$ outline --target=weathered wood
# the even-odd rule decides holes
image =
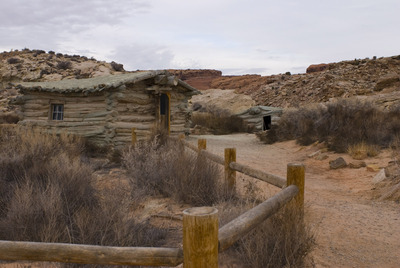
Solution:
[[[239,239],[245,235],[254,228],[269,217],[276,213],[282,207],[292,199],[299,191],[296,185],[292,185],[284,189],[274,196],[250,210],[241,215],[224,226],[219,229],[219,248],[220,252],[228,248],[232,245]]]
[[[156,248],[136,247],[132,248],[116,247],[111,247],[84,245],[80,245],[55,243],[19,242],[7,241],[0,241],[0,260],[18,260],[41,261],[87,264],[110,265],[136,265],[159,266],[175,266],[183,262],[183,254],[181,249],[175,248]]]
[[[169,76],[168,79],[167,85],[173,86],[177,86],[179,82],[179,79],[175,76]]]
[[[166,75],[158,75],[154,77],[154,80],[155,84],[166,84],[168,81],[168,76]]]
[[[118,116],[118,120],[122,122],[153,122],[156,120],[156,116],[154,115],[149,114],[145,115],[141,114],[133,114],[129,115],[122,115]]]
[[[138,130],[146,130],[150,129],[154,127],[154,123],[152,122],[131,123],[130,123],[126,122],[117,122],[110,124],[111,129],[112,128],[126,128],[130,129],[134,127],[135,128]]]
[[[193,145],[190,143],[184,140],[181,141],[183,142],[185,146],[194,151],[196,152],[200,151],[198,149],[198,147],[197,147],[194,145]]]
[[[49,112],[48,108],[47,110],[41,111],[35,111],[37,110],[31,111],[33,110],[29,111],[25,111],[24,113],[24,116],[29,117],[44,117],[48,118]]]
[[[298,210],[303,211],[304,209],[304,199],[305,177],[305,166],[302,164],[293,163],[289,163],[287,166],[287,184],[290,185],[295,185],[298,187],[299,191],[298,195],[297,195],[293,201],[293,204]]]
[[[225,148],[224,152],[225,154],[225,161],[224,165],[225,169],[225,179],[227,183],[229,190],[233,190],[235,188],[236,180],[236,171],[231,168],[230,165],[232,162],[236,162],[236,148]]]
[[[137,141],[136,129],[134,128],[132,128],[132,145],[135,145]]]
[[[201,267],[218,268],[218,211],[216,208],[208,207],[198,207],[196,208],[190,208],[183,211],[183,241],[184,263],[184,268],[199,268]]]
[[[287,185],[286,184],[286,180],[283,178],[275,175],[260,171],[245,165],[237,163],[238,162],[231,162],[230,164],[230,168],[257,179],[264,181],[280,188],[282,188]]]
[[[224,165],[225,165],[225,160],[224,158],[217,155],[215,155],[205,150],[203,150],[200,152],[203,156],[204,155],[211,160],[219,164]]]
[[[206,150],[206,146],[207,142],[206,139],[198,139],[198,149],[201,150]]]

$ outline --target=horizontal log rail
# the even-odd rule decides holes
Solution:
[[[0,241],[0,260],[13,260],[44,261],[69,263],[88,264],[111,265],[138,265],[149,266],[177,266],[183,262],[183,253],[182,249],[176,248],[160,248],[138,247],[113,247],[86,245],[55,243],[23,242],[5,241]]]
[[[291,185],[284,189],[274,196],[246,212],[230,222],[219,229],[219,248],[220,252],[228,248],[238,240],[265,220],[277,212],[286,204],[298,194],[299,190],[296,185]]]
[[[285,187],[287,182],[284,178],[271,174],[258,170],[257,170],[246,165],[240,164],[236,162],[231,162],[230,164],[230,168],[237,171],[252,177],[263,181],[278,187],[281,188]]]
[[[237,171],[254,178],[268,183],[280,188],[284,188],[287,184],[287,180],[286,179],[273,174],[254,169],[249,166],[241,164],[235,161],[236,162],[230,162],[229,165],[230,169]],[[204,148],[206,147],[206,140],[201,140],[198,147],[185,140],[181,138],[181,142],[188,148],[205,156],[211,160],[219,164],[224,165],[226,164],[226,160],[222,157],[214,154],[204,149],[199,149],[200,145]]]
[[[211,160],[219,164],[224,165],[225,161],[223,157],[213,154],[203,149],[200,149],[196,146],[182,139],[181,140],[181,141],[185,146],[194,151],[198,153],[202,154]]]

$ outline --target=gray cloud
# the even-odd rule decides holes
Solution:
[[[170,51],[168,47],[160,45],[144,44],[133,44],[131,45],[119,46],[109,57],[119,62],[123,63],[126,70],[134,70],[138,69],[142,70],[151,69],[166,69],[171,68],[172,61],[175,55]]]
[[[87,0],[83,1],[69,0],[37,0],[33,1],[29,0],[17,0],[15,1],[9,1],[7,5],[3,5],[0,11],[0,23],[1,27],[41,26],[46,27],[62,27],[66,26],[71,27],[104,24],[115,25],[125,18],[141,12],[147,12],[151,6],[144,1],[138,0],[117,1],[101,0]]]

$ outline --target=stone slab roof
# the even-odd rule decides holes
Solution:
[[[86,94],[94,92],[98,92],[121,86],[130,83],[134,83],[148,79],[153,78],[158,75],[169,74],[165,71],[162,70],[158,71],[144,71],[138,72],[104,76],[84,79],[67,79],[58,81],[38,82],[27,82],[15,83],[14,85],[23,92],[26,91],[41,91],[46,92],[69,93],[84,93]],[[198,94],[198,90],[180,80],[177,83],[188,91]]]

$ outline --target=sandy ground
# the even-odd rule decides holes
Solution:
[[[390,201],[378,202],[373,199],[374,185],[371,179],[378,173],[369,171],[365,167],[357,169],[346,168],[335,170],[329,170],[329,161],[341,156],[348,162],[353,161],[348,155],[342,154],[327,153],[328,158],[324,160],[318,160],[308,157],[312,153],[319,150],[318,145],[305,147],[297,145],[292,141],[269,145],[261,144],[253,134],[237,134],[220,136],[206,135],[189,137],[188,141],[196,143],[197,138],[207,138],[207,150],[223,156],[224,148],[233,147],[237,148],[237,162],[249,165],[255,168],[284,177],[286,176],[287,163],[298,162],[305,164],[306,172],[305,203],[308,210],[308,218],[315,231],[317,246],[313,253],[315,267],[400,267],[400,205]],[[371,164],[381,167],[385,167],[391,159],[389,152],[383,152],[376,157],[364,160],[367,164]]]

